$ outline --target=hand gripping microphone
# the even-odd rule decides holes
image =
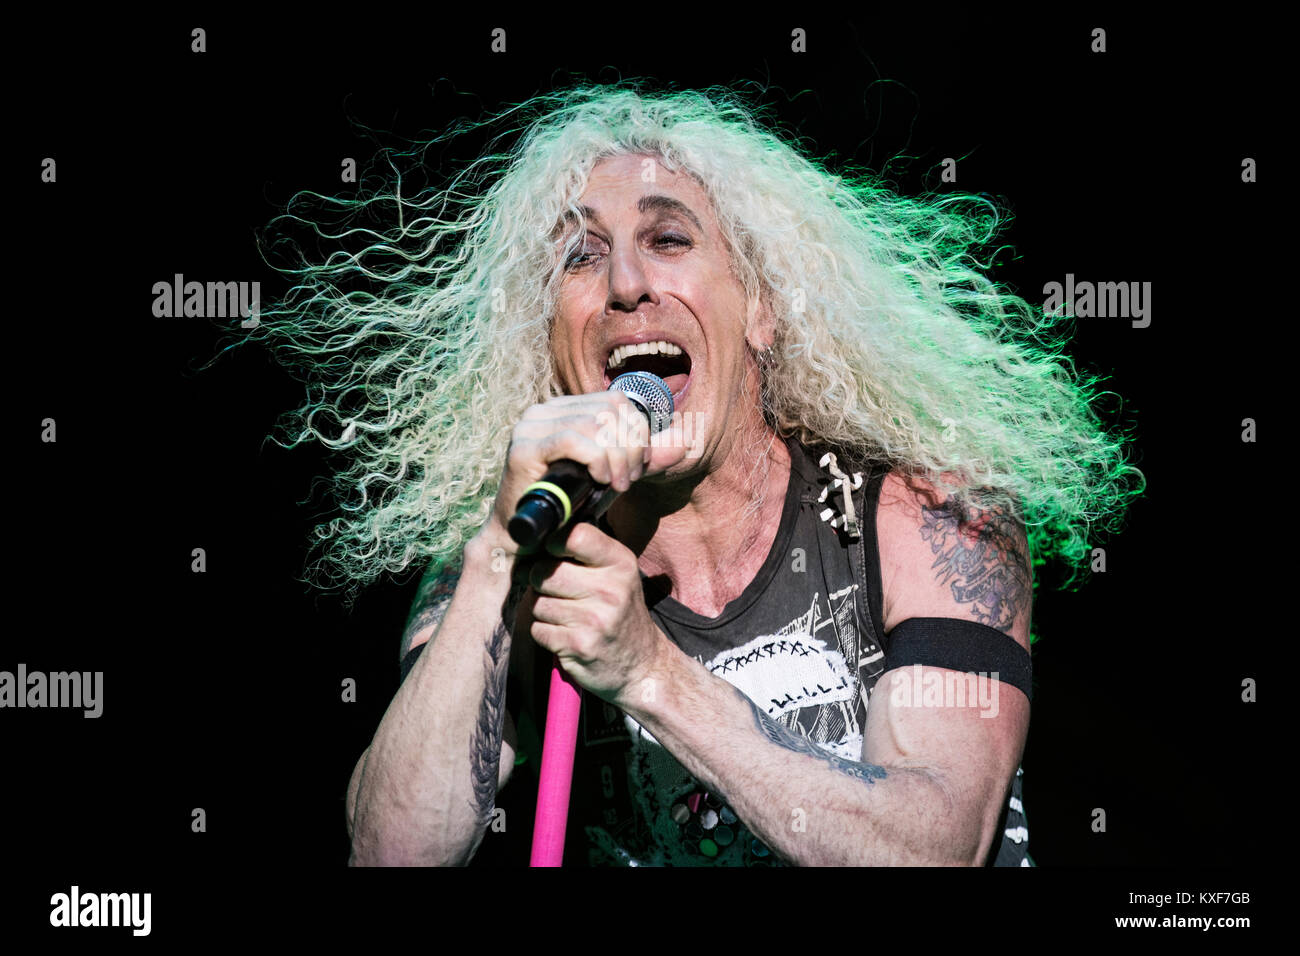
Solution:
[[[557,867],[562,864],[581,703],[580,688],[563,670],[556,656],[552,662],[530,867]],[[573,520],[597,520],[617,494],[611,488],[593,481],[586,467],[567,459],[552,463],[544,479],[528,487],[507,527],[512,538],[523,547],[535,547],[550,533]],[[648,418],[652,436],[669,426],[674,408],[671,391],[661,377],[639,371],[620,375],[609,388],[623,391]]]
[[[538,549],[551,533],[573,521],[596,521],[618,495],[609,486],[597,483],[592,479],[586,466],[567,458],[552,463],[543,479],[529,486],[518,503],[516,512],[506,527],[513,540],[526,550]],[[611,383],[609,390],[621,390],[647,418],[652,436],[666,429],[671,422],[674,406],[671,391],[661,377],[643,371],[622,374]]]

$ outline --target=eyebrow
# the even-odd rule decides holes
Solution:
[[[663,195],[654,194],[641,197],[637,204],[638,211],[644,214],[649,211],[672,214],[678,214],[688,219],[700,232],[704,232],[703,226],[692,210],[679,200]]]
[[[679,200],[662,194],[641,196],[637,203],[637,211],[643,214],[652,211],[661,213],[681,215],[692,223],[702,234],[705,230],[699,219],[691,209]],[[589,206],[584,205],[579,207],[582,214],[586,219],[599,222],[599,215]],[[571,220],[573,214],[566,212],[564,219]]]

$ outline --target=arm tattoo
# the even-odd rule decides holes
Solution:
[[[504,624],[498,622],[486,647],[484,696],[470,746],[471,781],[473,793],[472,807],[481,826],[487,826],[492,816],[497,789],[505,710],[505,703],[508,663],[508,634]]]
[[[405,658],[416,635],[431,625],[437,625],[445,615],[460,579],[460,568],[457,564],[445,567],[438,575],[428,571],[421,581],[412,606],[412,611],[403,634],[400,658]]]
[[[819,747],[809,739],[783,726],[768,716],[742,692],[733,686],[732,690],[750,707],[758,730],[770,742],[790,751],[807,755],[823,761],[833,769],[845,775],[862,781],[869,786],[874,785],[875,781],[887,777],[886,770],[880,766],[849,760],[833,754]]]
[[[1017,523],[998,508],[983,511],[963,508],[958,502],[950,501],[936,508],[922,506],[923,522],[920,532],[937,558],[932,566],[941,585],[951,582],[952,597],[960,604],[972,604],[971,612],[978,621],[1007,633],[1027,603],[1031,589],[1029,567],[1024,555],[1023,536]]]
[[[470,764],[473,799],[471,805],[481,826],[485,827],[491,822],[497,791],[504,725],[510,638],[516,607],[523,589],[516,587],[511,590],[503,610],[502,619],[497,622],[485,649],[485,691],[470,746]]]

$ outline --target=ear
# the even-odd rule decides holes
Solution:
[[[750,300],[747,307],[746,322],[746,339],[751,348],[760,354],[775,342],[775,325],[771,312],[764,296],[761,295]]]

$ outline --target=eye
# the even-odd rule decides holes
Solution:
[[[569,255],[565,262],[565,269],[581,268],[589,264],[601,254],[596,242],[589,241]]]
[[[655,246],[672,245],[683,247],[689,247],[693,244],[689,238],[677,234],[669,233],[665,233],[657,237],[655,241]]]

